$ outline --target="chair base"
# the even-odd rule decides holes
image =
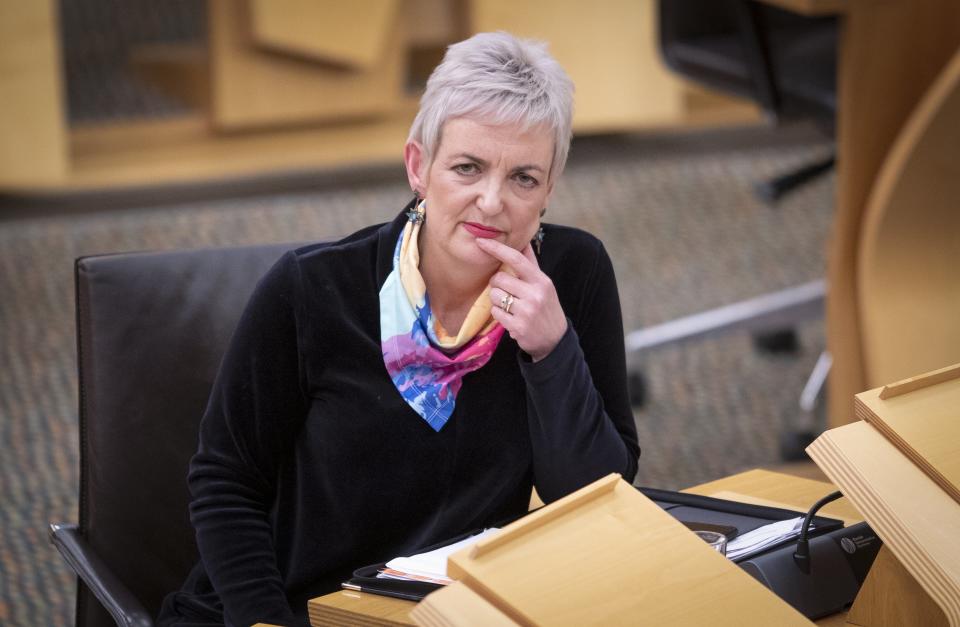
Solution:
[[[786,194],[802,185],[811,181],[833,168],[835,164],[835,155],[831,153],[829,157],[810,163],[790,172],[778,176],[772,179],[755,184],[755,195],[765,202],[771,204],[776,202]]]

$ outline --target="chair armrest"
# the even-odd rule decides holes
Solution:
[[[107,566],[81,535],[76,524],[51,524],[49,530],[50,541],[58,550],[72,569],[87,586],[119,625],[123,627],[153,627],[154,621],[140,602]]]

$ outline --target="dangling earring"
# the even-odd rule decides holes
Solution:
[[[539,256],[541,253],[542,244],[544,237],[544,229],[541,223],[531,242],[534,247],[537,255]],[[544,216],[547,210],[545,206],[540,212],[540,219]]]
[[[425,220],[425,213],[426,203],[425,199],[421,198],[420,194],[418,190],[414,190],[414,196],[413,207],[409,210],[407,212],[408,221],[414,224],[422,224]]]

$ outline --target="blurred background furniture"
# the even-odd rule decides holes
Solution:
[[[826,299],[827,347],[832,363],[828,379],[828,425],[838,426],[854,420],[850,401],[855,393],[887,383],[890,379],[876,378],[865,358],[864,338],[866,319],[878,314],[860,309],[868,298],[860,293],[861,286],[870,279],[860,280],[861,264],[869,260],[860,252],[864,236],[866,206],[885,160],[900,158],[890,150],[901,133],[909,133],[907,120],[960,45],[960,4],[950,0],[933,0],[872,2],[865,0],[762,0],[763,4],[778,7],[813,18],[834,15],[838,21],[839,45],[836,94],[837,188],[835,215],[828,253],[828,295]],[[925,185],[943,185],[950,176],[935,168],[924,168],[914,191]],[[924,371],[944,364],[916,365],[910,371]],[[775,103],[770,91],[760,90],[761,97]],[[772,72],[776,56],[766,68]],[[697,0],[675,0],[679,5]],[[720,11],[720,3],[707,11]]]
[[[686,78],[734,95],[754,100],[774,124],[789,119],[812,119],[832,137],[836,105],[837,19],[833,16],[805,16],[747,0],[659,0],[659,46],[667,66]],[[755,346],[764,350],[787,352],[797,350],[795,325],[808,317],[822,315],[826,284],[820,280],[731,304],[627,334],[627,351],[645,351],[671,342],[684,341],[711,334],[745,329],[752,332]],[[803,449],[815,436],[819,425],[813,412],[831,360],[823,353],[799,398],[806,424],[794,424],[781,435],[781,452],[786,460],[806,459]],[[772,202],[794,187],[831,168],[834,160],[833,155],[758,184],[757,191],[762,198]],[[634,367],[630,378],[632,400],[643,403],[646,387],[642,373]]]
[[[65,92],[56,0],[26,3],[0,0],[0,165],[0,191],[32,194],[259,176],[284,171],[397,161],[424,82],[448,45],[476,32],[504,29],[521,36],[548,39],[552,51],[577,84],[576,133],[585,134],[751,122],[758,119],[756,107],[684,85],[663,68],[656,51],[654,0],[606,0],[602,11],[576,0],[533,0],[519,4],[503,0],[368,0],[346,3],[329,0],[207,0],[206,34],[194,41],[146,43],[131,52],[127,62],[142,79],[184,105],[176,115],[155,120],[115,120],[105,124],[71,124]]]
[[[859,250],[857,281],[863,348],[864,374],[869,382],[892,382],[960,362],[960,187],[960,47],[903,126],[879,172],[865,211]]]
[[[659,0],[659,41],[664,61],[670,69],[692,81],[756,102],[771,122],[778,123],[792,119],[812,120],[828,136],[833,136],[836,107],[836,79],[838,36],[838,19],[834,15],[806,16],[751,0]],[[790,190],[833,167],[834,157],[830,156],[758,184],[757,191],[762,198],[772,202]]]
[[[179,587],[198,558],[188,512],[187,467],[196,446],[199,423],[224,349],[256,281],[291,245],[274,245],[152,253],[133,253],[86,257],[76,261],[77,342],[80,396],[80,495],[79,524],[51,524],[51,540],[81,580],[76,599],[76,626],[102,627],[110,624],[151,626],[164,596]]]
[[[880,1],[842,0],[766,0],[770,4],[789,5],[806,14],[837,12],[841,18],[837,116],[837,190],[835,215],[827,256],[828,296],[826,302],[827,346],[834,360],[828,379],[828,422],[831,427],[853,422],[852,395],[890,382],[871,373],[864,359],[864,321],[858,284],[867,202],[896,140],[906,130],[909,117],[960,45],[960,4],[952,0]],[[924,175],[924,185],[934,185],[943,173],[928,169]],[[933,368],[918,368],[909,374]]]

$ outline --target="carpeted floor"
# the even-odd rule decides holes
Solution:
[[[77,256],[108,251],[183,248],[306,239],[344,233],[390,218],[407,199],[408,191],[399,164],[394,172],[355,173],[342,183],[333,178],[309,190],[84,213],[72,212],[5,219],[0,208],[0,443],[0,625],[63,625],[72,623],[74,580],[46,540],[47,522],[76,520],[77,452],[76,386],[72,262]],[[616,265],[627,330],[644,326],[818,278],[824,274],[824,246],[832,211],[833,181],[830,175],[802,188],[771,209],[752,197],[750,183],[828,152],[830,146],[808,133],[744,129],[710,133],[602,138],[576,142],[567,173],[554,194],[546,220],[585,228],[604,240]],[[747,334],[731,334],[634,356],[649,382],[649,403],[635,413],[643,451],[637,483],[674,489],[744,469],[778,462],[778,434],[800,419],[796,398],[823,344],[822,320],[800,325],[802,350],[791,356],[757,353]]]

